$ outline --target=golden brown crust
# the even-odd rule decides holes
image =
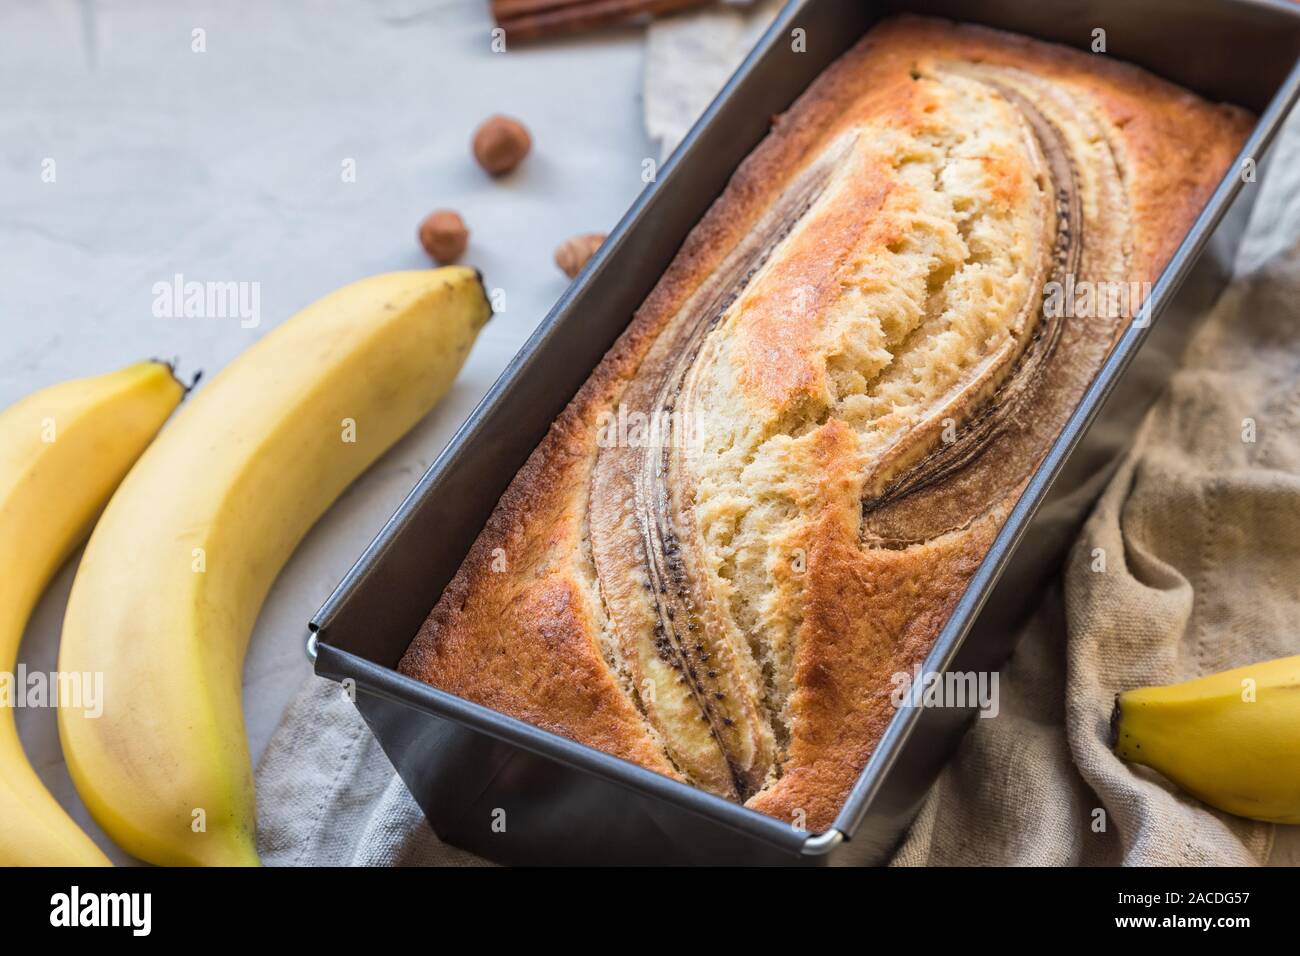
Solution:
[[[1105,133],[1127,204],[1110,250],[1134,282],[1154,281],[1235,155],[1252,122],[1240,109],[1210,104],[1126,64],[981,28],[901,17],[881,24],[821,76],[738,169],[727,189],[692,233],[632,322],[523,467],[400,664],[402,672],[678,779],[682,778],[626,675],[611,665],[610,622],[591,557],[589,512],[599,416],[617,404],[659,335],[756,226],[774,201],[836,138],[866,122],[905,133],[933,126],[933,96],[914,76],[954,62],[1013,70],[1049,84],[1088,113]],[[788,542],[806,551],[806,574],[779,603],[795,628],[794,689],[783,712],[789,732],[771,782],[747,802],[758,810],[820,830],[829,825],[892,715],[890,675],[909,671],[924,657],[1021,490],[1022,482],[960,528],[911,547],[863,547],[864,461],[852,427],[831,414],[805,439],[816,479],[799,502],[804,518]],[[819,338],[822,309],[840,292],[842,249],[887,249],[903,237],[906,225],[897,176],[868,159],[834,204],[809,215],[817,226],[790,238],[767,293],[755,288],[731,334],[745,411],[757,419],[779,416],[823,400],[829,386],[825,344]],[[1025,205],[1024,159],[1008,152],[984,157],[991,209]],[[1079,367],[1058,370],[1052,388],[1078,394],[1110,341],[1088,343],[1086,328],[1067,328],[1060,347]],[[763,295],[794,287],[806,289],[812,306],[796,311]],[[1028,430],[1017,440],[1038,459],[1051,439]]]

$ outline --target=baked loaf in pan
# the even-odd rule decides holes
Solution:
[[[1238,151],[1252,122],[1241,109],[1211,104],[1125,64],[987,29],[902,17],[882,23],[820,77],[741,166],[622,335],[516,477],[399,666],[407,675],[815,831],[828,827],[895,710],[893,677],[923,659],[1024,486],[1136,308],[1143,284],[1153,282]]]

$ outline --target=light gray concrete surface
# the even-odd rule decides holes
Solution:
[[[551,261],[554,246],[574,233],[609,230],[641,189],[641,160],[656,153],[645,139],[640,116],[641,32],[633,29],[589,39],[492,53],[487,0],[330,0],[326,2],[98,2],[87,0],[5,0],[0,17],[0,408],[50,382],[109,370],[148,356],[177,357],[182,374],[213,373],[289,314],[340,285],[369,274],[428,265],[414,235],[423,214],[444,205],[461,211],[473,235],[466,261],[483,270],[488,286],[506,291],[506,309],[487,326],[452,392],[427,420],[355,485],[308,536],[271,591],[253,637],[245,671],[245,709],[253,758],[261,753],[290,695],[310,669],[302,651],[307,621],[568,283]],[[153,316],[153,285],[180,273],[187,279],[260,283],[260,324],[246,330],[237,319],[166,319]],[[515,175],[493,182],[472,162],[468,146],[474,126],[494,111],[517,115],[533,131],[534,153]],[[62,762],[52,711],[19,711],[20,732],[45,782],[106,849],[111,846],[81,808]],[[20,658],[31,668],[52,668],[72,566],[56,579],[30,623]],[[344,182],[344,162],[355,161],[356,182]],[[206,52],[194,52],[198,29]]]

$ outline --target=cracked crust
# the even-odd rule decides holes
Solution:
[[[1118,316],[1053,325],[1041,313],[1042,282],[1065,275],[1110,282],[1153,282],[1230,163],[1252,123],[1242,110],[1207,103],[1130,66],[987,29],[900,17],[878,26],[816,81],[737,171],[628,327],[522,468],[400,664],[402,673],[816,831],[828,827],[893,714],[891,677],[923,659],[1031,473],[1123,327]],[[654,455],[612,446],[600,436],[618,405],[693,415],[697,443]]]

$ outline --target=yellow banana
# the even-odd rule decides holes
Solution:
[[[14,678],[19,646],[30,612],[51,578],[85,538],[101,508],[184,395],[184,389],[161,362],[143,362],[109,374],[65,382],[37,392],[0,413],[0,677],[8,691],[0,694],[0,865],[108,865],[108,859],[54,800],[26,759],[18,737],[11,697],[23,690]]]
[[[157,864],[256,865],[254,789],[241,709],[241,669],[247,641],[269,587],[301,538],[341,492],[430,409],[448,389],[490,312],[479,276],[466,267],[378,275],[345,287],[311,305],[257,342],[195,395],[129,474],[97,525],[76,576],[65,619],[60,667],[105,673],[104,715],[93,721],[74,711],[60,712],[60,735],[73,780],[97,822],[128,853]]]
[[[1300,823],[1300,655],[1251,665],[1170,686],[1137,689],[1118,695],[1114,721],[1116,755],[1156,770],[1205,803],[1235,815],[1277,823]]]

